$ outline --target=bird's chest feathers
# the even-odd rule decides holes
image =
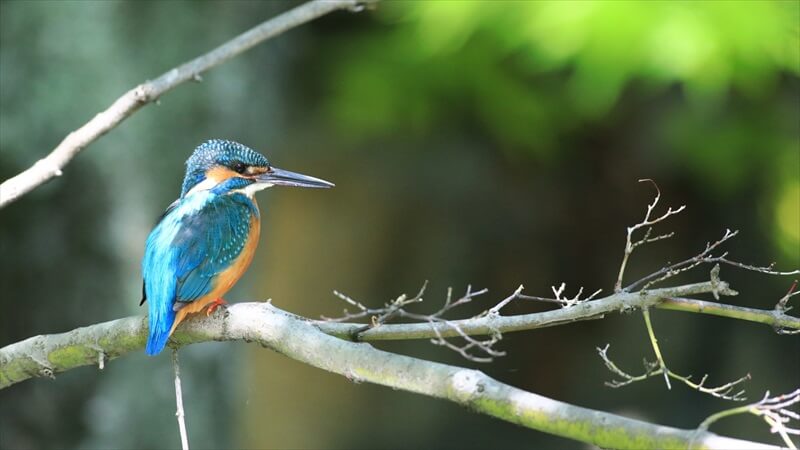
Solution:
[[[237,255],[229,255],[230,265],[216,276],[214,293],[210,297],[222,296],[226,292],[240,279],[251,263],[257,247],[260,235],[260,225],[259,220],[256,216],[252,216],[251,223],[245,241]]]
[[[179,257],[178,262],[194,265],[203,260],[222,269],[229,265],[234,265],[241,258],[251,261],[260,233],[259,211],[256,203],[244,195],[235,193],[218,195],[208,191],[200,191],[187,196],[163,219],[153,237],[155,246],[166,249],[171,248],[177,255],[189,255],[192,261]]]

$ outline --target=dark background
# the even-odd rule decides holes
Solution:
[[[338,184],[330,191],[275,189],[259,195],[264,220],[260,250],[246,277],[226,298],[232,301],[272,300],[278,307],[310,317],[338,314],[345,305],[330,293],[336,288],[374,307],[431,280],[422,310],[435,311],[450,285],[459,293],[469,285],[491,291],[463,315],[486,309],[524,283],[527,294],[549,295],[552,284],[611,292],[623,250],[625,227],[639,221],[654,190],[636,179],[653,177],[662,189],[664,206],[687,204],[688,210],[658,229],[678,236],[645,248],[631,258],[628,281],[694,254],[729,228],[742,232],[728,247],[734,259],[788,269],[800,267],[800,9],[797,2],[580,2],[394,2],[360,14],[336,13],[274,39],[205,74],[203,83],[184,85],[137,113],[77,157],[59,178],[0,211],[0,345],[139,313],[143,243],[157,216],[179,193],[184,161],[196,145],[209,138],[231,138],[266,153],[276,166],[325,178]],[[24,170],[132,86],[202,53],[294,4],[273,2],[1,2],[0,7],[0,180]],[[585,446],[472,413],[447,403],[371,385],[357,385],[256,346],[237,343],[207,343],[182,350],[184,399],[192,448],[524,448]],[[652,353],[640,313],[509,335],[498,346],[509,354],[489,365],[473,363],[423,341],[378,344],[378,348],[483,370],[503,382],[563,401],[676,427],[693,428],[711,413],[735,406],[677,385],[669,392],[658,378],[613,391],[602,384],[611,378],[594,350],[610,342],[610,353],[620,366],[635,373]],[[140,353],[109,363],[102,372],[90,366],[0,391],[0,447],[12,449],[65,448],[178,448],[169,355],[152,358]],[[725,383],[749,372],[754,378],[745,386],[751,399],[796,388],[800,377],[800,336],[779,336],[763,325],[676,312],[654,311],[654,325],[670,368],[684,374],[710,374],[710,383]],[[771,309],[793,281],[724,267],[721,276],[742,293],[726,302]],[[759,418],[742,416],[718,422],[712,432],[778,443]],[[506,308],[509,315],[547,308],[517,301]],[[706,281],[708,266],[674,282]]]

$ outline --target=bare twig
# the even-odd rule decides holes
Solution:
[[[747,270],[770,275],[785,276],[800,275],[800,269],[789,271],[778,271],[774,270],[774,262],[767,266],[756,266],[730,260],[725,257],[727,255],[723,255],[716,258],[710,258],[705,261],[711,263],[716,262],[725,264]]]
[[[669,371],[667,368],[660,350],[651,321],[648,307],[646,307],[641,309],[646,325],[650,341],[657,359],[658,366],[661,370],[664,376],[665,383],[668,390],[672,388],[669,379]]]
[[[798,285],[798,280],[794,280],[788,291],[777,303],[775,307],[776,310],[782,312],[786,312],[793,308],[787,305],[790,298],[796,295],[800,294],[800,291],[795,291]]]
[[[181,442],[182,450],[189,450],[188,437],[185,422],[185,416],[182,398],[182,394],[178,354],[178,348],[172,348],[172,360],[175,376],[174,380],[176,399],[176,416],[178,423]]]
[[[781,311],[750,308],[694,299],[677,297],[667,298],[653,307],[658,309],[679,311],[705,314],[742,320],[770,325],[780,334],[794,334],[800,330],[800,318],[791,316]]]
[[[430,339],[433,344],[442,346],[458,353],[467,359],[476,362],[491,362],[494,357],[504,356],[505,352],[493,348],[502,338],[501,330],[493,329],[488,333],[491,338],[484,340],[475,339],[462,328],[462,323],[486,317],[501,318],[500,310],[515,299],[539,299],[535,297],[521,295],[524,286],[521,285],[511,294],[486,311],[470,318],[457,321],[446,319],[444,315],[455,308],[469,302],[474,298],[489,291],[485,290],[472,291],[472,287],[468,286],[465,294],[453,302],[452,288],[448,288],[447,294],[443,305],[439,310],[431,314],[422,314],[409,311],[404,307],[424,301],[422,297],[427,286],[427,281],[416,295],[409,298],[404,294],[378,308],[371,308],[347,295],[334,291],[334,296],[359,309],[358,313],[351,313],[345,309],[342,317],[332,318],[321,317],[328,322],[337,322],[370,318],[370,322],[358,328],[354,329],[350,338],[357,341],[361,339],[364,332],[375,330],[394,318],[403,318],[426,323],[430,326],[436,336]],[[555,298],[546,300],[558,303],[563,307],[569,307],[594,298],[601,290],[595,292],[584,300],[580,298],[583,292],[582,287],[573,298],[563,296],[565,286],[563,282],[559,288],[552,287]],[[444,332],[450,332],[450,337],[457,337],[462,339],[465,343],[458,345],[446,340]]]
[[[621,380],[613,379],[604,383],[607,387],[617,388],[641,381],[654,376],[662,375],[669,378],[680,381],[691,388],[703,393],[722,399],[734,401],[743,401],[747,399],[743,396],[745,392],[741,390],[733,392],[735,388],[751,378],[749,374],[731,382],[715,387],[707,387],[705,384],[709,375],[704,375],[698,384],[691,381],[691,376],[683,376],[671,371],[665,366],[661,366],[658,361],[654,362],[644,361],[645,373],[640,375],[632,375],[620,369],[609,357],[607,353],[610,344],[608,344],[603,348],[596,347],[598,352],[606,367]]]
[[[479,340],[472,337],[463,332],[458,326],[446,321],[442,321],[447,325],[455,330],[466,343],[462,345],[456,345],[445,339],[437,329],[433,328],[437,336],[435,339],[430,339],[433,344],[443,346],[458,353],[466,359],[475,362],[488,363],[493,361],[493,357],[505,356],[505,352],[493,349],[493,345],[500,341],[502,337],[500,333],[492,334],[489,340]],[[470,352],[474,347],[488,356],[479,356]]]
[[[788,276],[800,274],[800,269],[791,271],[778,271],[774,270],[773,265],[765,266],[755,266],[733,261],[727,258],[728,253],[726,252],[718,256],[713,256],[712,252],[725,242],[736,236],[739,232],[727,229],[722,237],[717,241],[707,243],[705,249],[697,255],[677,263],[668,265],[659,270],[648,275],[625,287],[623,290],[629,292],[643,285],[639,290],[644,290],[656,284],[692,269],[702,264],[724,264],[747,270],[769,275]]]
[[[599,355],[608,369],[610,371],[621,378],[621,380],[616,380],[606,381],[605,385],[613,388],[617,388],[636,382],[644,380],[655,374],[656,375],[662,373],[663,369],[656,367],[658,365],[644,360],[645,372],[643,375],[631,375],[621,369],[609,358],[607,354],[610,344],[606,344],[604,348],[596,347],[596,349]]]
[[[800,294],[800,291],[796,291],[798,284],[798,280],[795,280],[788,291],[776,304],[773,312],[778,316],[785,316],[787,311],[791,310],[793,307],[788,305],[789,300],[794,296]],[[800,329],[792,329],[784,327],[776,326],[774,330],[780,334],[790,335],[795,334],[800,334]]]
[[[656,194],[653,200],[648,206],[643,220],[636,224],[627,228],[626,244],[622,261],[619,270],[617,279],[613,291],[618,292],[622,291],[622,283],[625,271],[629,258],[635,249],[640,246],[645,244],[672,237],[675,233],[670,233],[653,237],[651,237],[652,227],[668,218],[681,212],[686,208],[685,204],[674,210],[670,206],[665,213],[660,216],[653,218],[652,214],[657,205],[660,200],[661,192],[657,184],[651,179],[640,179],[639,182],[648,182],[652,183],[656,190]],[[635,231],[647,227],[644,237],[637,241],[632,240]]]
[[[523,330],[529,330],[560,325],[577,321],[598,319],[609,313],[629,311],[647,306],[655,308],[714,315],[728,318],[760,323],[780,329],[793,330],[800,329],[800,318],[770,310],[762,310],[687,298],[685,296],[716,292],[721,295],[737,295],[725,282],[721,281],[718,285],[707,282],[666,288],[654,289],[641,293],[628,293],[622,292],[588,302],[583,302],[575,307],[520,315],[490,317],[486,316],[448,321],[456,325],[465,333],[471,335],[490,335],[495,332],[504,333]],[[387,324],[364,331],[357,338],[361,341],[408,339],[429,339],[437,337],[434,329],[444,337],[457,337],[458,333],[453,328],[442,323],[422,321],[424,323],[409,323]],[[364,324],[317,322],[318,327],[328,333],[346,339],[353,339],[353,333],[364,328]]]
[[[493,316],[500,316],[500,310],[513,300],[517,299],[525,287],[521,284],[512,294],[507,297],[491,308],[486,312],[486,315]]]
[[[409,297],[405,294],[402,294],[391,301],[385,304],[380,308],[369,308],[362,303],[345,294],[338,291],[333,291],[334,295],[345,302],[358,308],[359,312],[355,313],[351,313],[345,308],[342,316],[334,318],[320,316],[324,320],[334,322],[339,322],[362,319],[363,318],[370,317],[370,324],[365,326],[364,331],[381,325],[389,321],[405,311],[404,307],[415,303],[419,303],[423,301],[423,296],[429,282],[425,281],[419,291],[415,296]]]
[[[649,243],[672,237],[675,233],[670,233],[652,237],[652,226],[667,219],[671,216],[679,213],[685,209],[685,205],[674,210],[670,208],[660,216],[653,219],[652,214],[661,198],[660,190],[654,181],[649,179],[644,179],[639,182],[650,181],[656,189],[655,198],[647,207],[644,219],[640,222],[627,228],[627,235],[624,253],[615,285],[615,292],[625,291],[630,292],[635,289],[644,290],[679,274],[687,272],[702,264],[724,264],[759,273],[784,276],[800,274],[800,269],[791,271],[774,271],[774,264],[767,266],[755,266],[728,259],[727,251],[714,257],[713,252],[724,243],[737,235],[739,231],[726,230],[723,236],[717,241],[707,243],[705,249],[697,255],[674,264],[670,264],[642,278],[623,288],[622,285],[624,273],[630,256],[637,247]],[[641,239],[634,241],[634,232],[646,227],[646,231]]]
[[[552,285],[551,289],[555,298],[550,298],[535,296],[531,296],[522,294],[518,294],[516,298],[526,300],[540,301],[545,302],[556,303],[565,308],[574,306],[582,302],[589,301],[593,299],[602,292],[602,289],[598,289],[586,298],[581,298],[584,288],[581,286],[574,297],[568,297],[563,295],[565,290],[566,285],[562,282],[558,288]]]
[[[645,290],[656,284],[680,274],[688,271],[702,264],[713,263],[718,263],[720,259],[725,257],[728,253],[724,253],[719,257],[712,256],[711,252],[724,243],[738,234],[738,230],[734,231],[726,229],[723,237],[713,243],[709,242],[701,253],[678,263],[668,265],[657,271],[649,275],[638,280],[625,288],[625,290],[632,290],[637,287],[643,285],[640,289]]]
[[[749,374],[733,382],[714,388],[705,387],[706,374],[699,383],[695,383],[690,380],[691,376],[682,376],[670,370],[667,366],[664,359],[651,321],[650,312],[648,307],[643,307],[642,312],[651,345],[656,357],[656,362],[654,365],[658,370],[652,370],[646,362],[646,374],[635,379],[629,378],[630,382],[639,381],[654,374],[662,374],[668,390],[671,389],[670,378],[678,380],[690,387],[701,392],[724,399],[736,401],[742,401],[746,399],[743,397],[744,391],[740,391],[732,394],[733,388],[743,382],[750,379]],[[717,265],[711,270],[710,277],[710,283],[712,287],[712,294],[718,299],[722,289],[724,289],[723,283],[719,278],[719,265]],[[607,361],[606,351],[603,351],[601,356],[608,367],[611,369]],[[619,371],[611,370],[615,373],[619,374]]]
[[[770,431],[779,435],[787,447],[796,450],[797,447],[791,439],[789,435],[800,435],[800,427],[788,427],[792,420],[800,421],[800,414],[788,408],[800,402],[800,388],[795,391],[771,398],[768,390],[762,400],[751,404],[718,412],[710,416],[699,425],[698,432],[706,432],[710,425],[723,418],[739,414],[748,413],[762,418],[770,427]]]
[[[444,304],[439,310],[431,314],[421,314],[411,312],[405,309],[406,306],[422,302],[424,293],[427,287],[427,280],[416,295],[410,298],[404,293],[380,308],[369,308],[351,297],[334,290],[337,297],[349,304],[355,306],[359,309],[359,313],[350,313],[345,308],[343,316],[335,318],[321,318],[330,322],[338,322],[346,320],[355,320],[369,317],[369,323],[353,330],[350,336],[352,340],[359,341],[364,332],[378,328],[395,318],[403,318],[428,323],[436,336],[431,338],[431,342],[457,352],[465,358],[472,361],[485,363],[493,361],[493,357],[504,356],[504,352],[496,350],[492,347],[503,338],[500,332],[492,333],[490,339],[482,340],[476,339],[463,331],[460,325],[444,318],[444,314],[459,306],[469,302],[474,298],[489,291],[485,290],[472,291],[472,287],[468,286],[465,294],[453,302],[452,288],[448,288]],[[435,325],[442,324],[465,342],[461,345],[456,345],[446,339],[442,332]],[[470,351],[474,349],[487,356],[476,355]],[[511,299],[523,288],[521,287],[506,300]]]
[[[4,207],[40,185],[53,178],[61,175],[64,168],[80,151],[125,120],[143,106],[156,101],[164,94],[186,81],[198,81],[201,74],[264,41],[305,23],[334,11],[344,9],[361,10],[364,3],[377,0],[315,0],[304,4],[260,24],[209,52],[166,72],[154,80],[145,82],[130,90],[120,97],[109,107],[78,129],[72,132],[46,157],[38,161],[30,168],[0,184],[0,208]]]
[[[737,235],[738,231],[727,230],[719,240],[707,243],[705,249],[695,256],[674,264],[669,264],[661,269],[646,276],[622,289],[622,283],[626,265],[632,252],[641,245],[671,237],[672,233],[652,237],[652,226],[683,210],[684,205],[674,211],[671,207],[659,217],[652,218],[652,214],[660,199],[661,193],[657,185],[651,180],[638,180],[652,182],[656,190],[655,198],[647,207],[644,220],[628,228],[624,254],[615,285],[615,292],[630,292],[637,288],[639,293],[644,294],[653,286],[679,274],[687,272],[702,264],[715,264],[710,273],[711,292],[717,301],[721,296],[734,294],[719,278],[720,264],[725,264],[760,273],[776,275],[789,275],[800,273],[798,270],[783,272],[774,270],[772,265],[763,267],[749,265],[728,259],[727,252],[716,256],[712,253],[721,245]],[[668,389],[671,389],[670,379],[678,380],[692,388],[719,398],[739,401],[743,400],[744,391],[733,392],[734,388],[749,378],[749,374],[737,380],[715,388],[705,387],[706,376],[698,383],[691,382],[690,377],[677,374],[667,367],[652,324],[649,305],[643,305],[642,312],[649,339],[656,357],[656,363],[645,362],[645,374],[636,376],[630,375],[620,369],[607,356],[607,346],[598,352],[609,370],[623,380],[606,383],[612,387],[619,387],[657,375],[662,375]],[[788,334],[793,333],[798,329],[793,327],[785,328],[774,325],[776,320],[793,319],[785,314],[785,305],[793,294],[794,286],[778,303],[774,311],[753,310],[714,303],[708,304],[709,310],[703,310],[707,302],[690,299],[669,298],[654,306],[663,308],[706,313],[755,321],[771,323],[779,333]],[[636,231],[646,227],[646,231],[641,239],[635,241],[633,237]]]

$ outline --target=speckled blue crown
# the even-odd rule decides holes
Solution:
[[[230,167],[238,162],[254,166],[268,166],[269,162],[265,156],[244,145],[233,141],[218,139],[214,139],[205,142],[196,148],[193,153],[186,161],[186,174],[183,182],[181,196],[185,196],[188,191],[197,184],[203,181],[207,170],[215,166],[225,166]]]

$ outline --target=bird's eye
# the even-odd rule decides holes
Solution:
[[[235,162],[233,166],[233,170],[238,173],[242,174],[246,171],[247,167],[247,165],[241,162]]]

